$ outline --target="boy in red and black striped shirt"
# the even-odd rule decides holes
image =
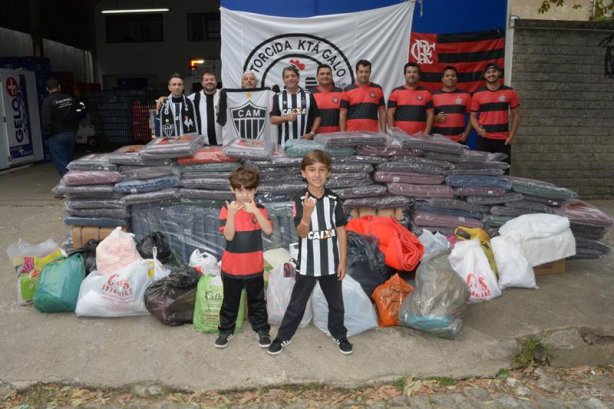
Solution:
[[[263,259],[262,232],[268,235],[272,233],[272,224],[265,208],[254,201],[259,181],[259,174],[252,168],[240,166],[229,177],[231,189],[236,199],[222,207],[220,214],[220,230],[226,240],[226,247],[222,257],[221,266],[223,286],[223,300],[220,314],[219,335],[214,344],[219,348],[226,347],[234,332],[240,303],[241,293],[244,287],[247,293],[248,311],[248,318],[253,329],[258,334],[260,347],[267,348],[270,344],[268,317],[265,300],[263,272]]]

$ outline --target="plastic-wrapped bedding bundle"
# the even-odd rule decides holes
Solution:
[[[570,226],[575,237],[596,240],[602,239],[612,224],[612,218],[594,206],[584,201],[576,199],[567,201],[561,208],[553,208],[554,212],[559,215],[568,218],[570,222]]]
[[[374,197],[360,198],[348,199],[343,202],[343,206],[348,209],[368,207],[368,208],[387,209],[402,208],[412,206],[414,203],[413,199],[403,196],[384,196],[382,197]]]
[[[180,188],[178,194],[181,199],[202,200],[233,200],[235,195],[229,190],[214,190],[196,189],[192,189]]]
[[[573,199],[578,197],[577,193],[564,187],[560,187],[548,182],[532,179],[508,176],[507,178],[512,182],[512,190],[518,192],[534,196],[552,199],[560,199],[564,200]]]
[[[273,152],[273,145],[264,140],[250,140],[238,138],[233,141],[224,147],[224,152],[229,156],[244,159],[266,160],[270,160]]]
[[[110,162],[119,165],[142,165],[141,160],[139,154],[139,152],[145,148],[145,145],[126,145],[128,146],[123,146],[110,153],[106,155],[109,161]]]
[[[397,183],[420,184],[433,185],[442,184],[445,178],[445,175],[433,175],[414,172],[404,172],[384,171],[378,170],[373,174],[373,179],[378,182],[389,183]]]
[[[552,213],[552,211],[545,212],[541,212],[534,210],[526,208],[517,208],[506,206],[492,206],[490,212],[491,214],[499,216],[516,217],[524,214],[545,213]]]
[[[166,237],[174,251],[186,265],[191,254],[196,248],[220,258],[224,248],[223,237],[219,232],[219,207],[214,208],[191,204],[176,204],[162,205],[157,204],[143,204],[134,206],[132,210],[132,229],[137,240],[153,232],[162,232]]]
[[[518,208],[530,210],[535,213],[553,213],[553,209],[550,206],[532,201],[524,199],[521,200],[508,202],[504,204],[506,207]]]
[[[448,215],[426,212],[418,210],[413,210],[411,213],[411,221],[417,226],[424,228],[429,228],[434,229],[439,228],[454,229],[459,226],[464,226],[474,228],[478,227],[479,228],[483,227],[482,221],[478,219],[459,216]]]
[[[612,226],[613,222],[612,218],[596,207],[582,200],[571,200],[566,202],[562,208],[557,209],[557,213],[568,218],[571,223],[582,224],[586,225],[607,227]]]
[[[129,194],[121,198],[121,201],[127,205],[131,205],[143,203],[153,202],[157,202],[177,199],[180,197],[179,193],[179,189],[175,188],[169,188],[151,192],[141,193]]]
[[[296,140],[289,140],[285,142],[284,152],[291,157],[302,157],[307,153],[313,150],[320,150],[328,152],[332,157],[341,157],[350,156],[355,154],[354,148],[348,147],[337,147],[327,146],[321,143],[319,143],[313,140],[298,139]]]
[[[316,142],[321,143],[329,147],[340,147],[371,146],[384,146],[387,144],[388,136],[384,133],[364,131],[344,131],[340,132],[334,132],[315,135],[314,139]]]
[[[145,146],[145,148],[139,152],[139,156],[146,159],[165,159],[187,157],[193,156],[197,149],[203,146],[204,142],[203,137],[199,135],[195,136],[189,135],[180,135],[182,136],[171,138],[165,137],[155,138]]]
[[[359,186],[355,187],[343,188],[337,188],[333,191],[342,199],[361,198],[365,197],[382,196],[386,195],[386,186],[373,184],[371,185]]]
[[[611,252],[611,248],[606,244],[602,242],[595,240],[591,240],[579,238],[576,237],[576,255],[570,258],[587,259],[591,259],[598,258]]]
[[[222,190],[230,190],[230,183],[228,178],[195,178],[193,179],[183,179],[179,182],[183,188],[190,189],[199,189]]]
[[[165,176],[175,175],[179,174],[179,168],[172,166],[128,166],[122,165],[120,168],[120,172],[122,176],[123,180],[146,179],[151,179],[160,177]]]
[[[131,223],[129,218],[123,219],[119,219],[103,217],[84,217],[68,216],[64,218],[64,223],[68,225],[85,226],[95,226],[108,227],[125,226]]]
[[[464,145],[456,143],[441,135],[427,136],[423,134],[421,135],[413,135],[402,139],[401,143],[403,148],[418,149],[428,152],[438,152],[450,154],[456,154],[460,155],[465,150],[469,148]]]
[[[464,197],[468,203],[483,205],[488,205],[503,204],[511,202],[523,200],[524,198],[523,194],[512,192],[507,192],[499,188],[493,188],[480,187],[476,188],[460,188],[454,189],[455,196]]]
[[[294,182],[303,181],[302,175],[299,173],[298,169],[294,170],[286,170],[285,172],[281,173],[278,172],[274,173],[273,172],[263,173],[260,174],[260,183],[275,182]]]
[[[492,228],[496,228],[500,227],[510,220],[514,219],[514,217],[510,216],[503,216],[488,214],[486,214],[482,216],[481,220],[484,224],[484,225]]]
[[[305,187],[305,183],[301,181],[296,182],[274,183],[261,183],[258,188],[259,192],[264,193],[274,193],[291,194],[296,193],[302,191]]]
[[[182,175],[196,173],[204,173],[205,178],[209,172],[231,172],[238,168],[241,164],[237,162],[230,162],[226,163],[202,164],[181,166],[177,168]]]
[[[457,175],[455,176],[447,176],[445,179],[445,183],[453,188],[472,187],[485,187],[500,188],[506,190],[506,191],[511,190],[512,184],[510,181],[502,177],[490,176],[482,176],[478,175],[474,176],[470,175]]]
[[[67,169],[73,171],[117,171],[117,166],[109,161],[109,154],[89,154],[77,159],[72,161],[67,165]]]
[[[566,200],[556,199],[552,199],[536,196],[535,196],[528,194],[521,194],[524,196],[524,200],[529,201],[534,203],[538,203],[546,205],[550,207],[559,207],[563,205],[565,201]]]
[[[285,155],[281,155],[277,154],[278,150],[276,150],[273,157],[269,160],[248,160],[244,163],[253,166],[259,169],[262,168],[278,168],[282,169],[289,168],[300,168],[302,157],[292,157]]]
[[[221,146],[208,146],[206,147],[198,148],[191,157],[187,157],[179,158],[177,161],[179,165],[202,164],[215,163],[234,162],[238,162],[238,159],[233,157],[227,156]]]
[[[179,177],[174,175],[172,176],[163,176],[158,178],[138,180],[138,179],[119,182],[115,184],[114,190],[118,192],[135,194],[136,193],[144,193],[157,191],[177,187],[179,186]]]
[[[327,187],[331,189],[344,188],[355,187],[372,184],[373,182],[371,178],[368,174],[362,173],[354,174],[354,175],[362,177],[358,179],[354,177],[347,177],[348,174],[331,174],[326,184]]]
[[[344,163],[366,163],[374,165],[385,162],[387,158],[377,156],[359,155],[354,155],[352,156],[343,157],[335,159],[335,164]],[[300,161],[298,166],[300,167]]]
[[[399,195],[417,198],[453,198],[454,194],[453,189],[446,185],[422,185],[399,183],[388,183],[387,186],[388,192],[394,195]]]
[[[122,175],[118,171],[78,170],[71,170],[65,174],[62,181],[68,186],[97,185],[106,185],[116,183],[122,179]]]
[[[290,243],[297,242],[298,238],[293,220],[293,201],[285,201],[287,202],[267,203],[263,203],[271,219],[274,220],[273,227],[273,234],[269,237],[263,234],[264,245],[265,249],[272,249],[281,247],[288,248]]]
[[[369,173],[373,172],[373,165],[366,163],[337,163],[335,160],[332,166],[332,173]]]
[[[114,185],[98,185],[76,186],[67,186],[61,180],[60,183],[53,188],[52,192],[56,194],[63,194],[71,198],[76,198],[107,199],[114,199],[121,198],[124,194],[114,191]]]
[[[129,210],[125,207],[121,208],[113,208],[107,209],[103,208],[89,209],[68,209],[65,205],[65,210],[69,216],[81,217],[92,218],[100,217],[105,218],[122,219],[126,219],[130,218],[130,214]]]
[[[381,171],[404,172],[411,172],[434,175],[445,175],[446,169],[440,166],[414,161],[410,158],[406,160],[387,162],[376,165],[376,169]]]
[[[209,177],[217,179],[228,179],[232,172],[228,171],[229,172],[186,172],[181,175],[181,180],[194,179],[209,178]]]
[[[266,193],[258,192],[257,197],[259,202],[264,203],[268,203],[285,202],[293,200],[295,193]]]
[[[413,207],[414,210],[436,214],[448,215],[455,216],[464,217],[468,218],[481,219],[483,213],[453,208],[445,208],[437,207],[429,205],[426,201],[416,201]]]
[[[470,175],[493,176],[497,176],[502,175],[506,172],[502,169],[486,168],[479,169],[473,168],[467,169],[449,169],[446,174],[449,175]]]
[[[424,151],[418,149],[414,149],[404,148],[399,145],[398,146],[394,146],[379,146],[375,147],[371,146],[360,146],[356,149],[357,155],[374,156],[386,158],[394,156],[403,157],[416,157],[423,156]]]
[[[436,198],[428,199],[422,201],[435,208],[448,209],[454,209],[463,210],[468,212],[483,213],[488,213],[490,209],[489,206],[480,205],[476,204],[472,204],[465,201],[456,199]]]
[[[65,210],[70,211],[74,210],[91,209],[121,209],[125,208],[125,204],[121,203],[121,201],[116,199],[108,200],[101,199],[101,200],[92,199],[88,200],[70,200],[65,203]]]
[[[608,227],[604,226],[596,226],[583,224],[579,224],[571,222],[570,225],[572,232],[576,238],[581,238],[591,240],[599,240],[605,237]]]
[[[500,161],[466,161],[464,162],[454,162],[452,165],[452,169],[482,169],[486,168],[491,169],[502,169],[504,170],[509,168],[510,166],[508,163]]]

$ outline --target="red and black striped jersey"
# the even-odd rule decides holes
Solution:
[[[442,134],[454,141],[459,141],[466,128],[466,115],[469,111],[469,107],[471,103],[471,96],[469,92],[459,89],[452,91],[439,90],[432,92],[432,99],[435,116],[441,112],[448,114],[444,122],[433,122],[432,133]]]
[[[263,247],[262,243],[261,228],[254,215],[241,209],[235,214],[235,236],[231,241],[226,240],[226,247],[221,260],[221,269],[222,273],[235,278],[252,278],[263,274]],[[219,231],[223,234],[225,229],[228,211],[227,207],[223,206],[220,212],[220,226]],[[269,219],[267,211],[262,205],[258,204],[258,208],[265,218]]]
[[[366,85],[361,85],[354,83],[344,88],[347,100],[342,103],[341,107],[347,110],[347,124],[346,122],[347,131],[356,131],[361,130],[379,132],[379,107],[385,107],[385,101],[383,91],[380,85],[373,83]]]
[[[394,125],[411,135],[426,130],[427,110],[432,110],[433,108],[431,93],[426,88],[419,86],[416,89],[408,88],[404,85],[394,89],[391,93],[388,103],[388,108],[396,108],[394,115]]]
[[[478,123],[486,130],[486,138],[501,140],[505,140],[509,135],[509,109],[516,109],[519,105],[519,99],[517,93],[510,86],[501,85],[499,89],[492,91],[485,86],[480,88],[473,94],[470,108],[471,112],[475,112],[479,113]]]
[[[323,91],[319,86],[310,90],[315,98],[320,113],[321,123],[316,133],[327,133],[340,131],[339,122],[339,112],[343,101],[347,101],[345,93],[341,88],[335,87],[330,91]]]

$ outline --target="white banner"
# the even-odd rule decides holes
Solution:
[[[315,85],[315,74],[318,63],[332,66],[335,85],[341,87],[351,84],[355,78],[354,71],[357,60],[366,59],[372,63],[372,81],[381,85],[387,97],[394,87],[404,84],[403,67],[409,56],[409,47],[414,1],[407,1],[400,4],[359,12],[301,18],[278,17],[237,11],[221,8],[221,39],[222,79],[224,87],[230,88],[239,87],[242,73],[248,70],[253,71],[263,86],[283,85],[281,73],[284,67],[293,64],[301,70],[301,86],[308,87]]]
[[[268,89],[243,90],[237,89],[226,89],[224,92],[226,95],[225,125],[223,127],[223,136],[224,146],[230,143],[235,139],[239,138],[257,140],[265,139],[276,143],[277,139],[277,129],[270,123],[269,114],[274,93]]]

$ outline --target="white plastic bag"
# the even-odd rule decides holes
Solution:
[[[46,256],[55,250],[59,248],[53,239],[49,239],[43,242],[33,245],[23,239],[19,239],[17,243],[13,243],[7,247],[6,252],[12,265],[16,268],[22,264],[24,255],[34,258]]]
[[[280,263],[271,270],[269,277],[268,286],[266,292],[268,320],[270,324],[280,325],[290,300],[295,283],[295,277],[284,277],[284,263]],[[299,327],[303,328],[308,325],[311,320],[313,315],[311,301],[311,297],[308,302],[303,316],[299,325]]]
[[[218,265],[218,261],[215,256],[205,252],[201,252],[199,249],[195,249],[192,253],[188,265],[193,268],[202,275],[206,274],[216,276],[222,274]]]
[[[515,241],[504,236],[498,236],[491,239],[491,245],[494,255],[499,275],[498,285],[501,290],[510,287],[533,288],[537,288],[534,271],[523,250],[521,245]]]
[[[144,292],[152,281],[149,275],[150,265],[149,260],[138,260],[110,274],[102,275],[96,271],[92,272],[82,281],[75,312],[77,316],[104,317],[117,317],[141,315],[149,314],[145,306]]]
[[[377,314],[371,301],[358,282],[348,275],[346,275],[342,282],[343,300],[345,312],[344,317],[344,323],[347,330],[347,336],[353,336],[378,326]],[[319,285],[317,283],[311,298],[313,310],[313,322],[315,326],[327,335],[331,335],[328,328],[328,303]]]
[[[422,234],[418,237],[420,241],[424,246],[425,250],[421,260],[425,260],[429,255],[434,253],[438,251],[443,251],[449,249],[449,242],[445,236],[438,232],[434,234],[428,229],[423,229]]]
[[[501,295],[501,291],[498,286],[495,274],[493,272],[478,239],[472,239],[470,240],[460,241],[456,243],[449,257],[449,261],[453,269],[459,274],[466,284],[470,292],[469,303],[475,303],[489,300],[497,297]]]
[[[122,231],[119,226],[105,238],[102,240],[96,248],[96,262],[97,272],[103,275],[112,273],[138,260],[143,260],[137,250],[133,234]]]

